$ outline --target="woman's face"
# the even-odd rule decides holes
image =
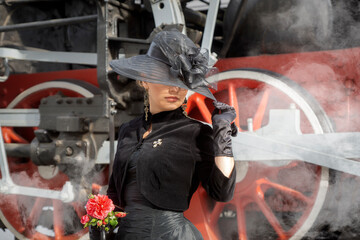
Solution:
[[[187,94],[188,90],[177,87],[158,84],[147,82],[142,82],[143,87],[147,90],[149,96],[150,112],[154,114],[164,111],[169,111],[174,110],[181,106],[183,103]]]

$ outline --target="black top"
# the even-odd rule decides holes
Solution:
[[[196,190],[200,182],[210,196],[216,201],[227,201],[232,198],[234,191],[236,174],[234,170],[228,179],[216,166],[214,160],[212,127],[187,117],[182,112],[182,108],[171,111],[161,112],[150,116],[147,122],[143,116],[122,125],[119,130],[118,144],[112,173],[107,194],[113,200],[115,205],[125,207],[123,193],[130,156],[136,152],[136,173],[138,188],[143,196],[152,204],[158,208],[177,211],[183,211],[188,208],[191,197]],[[141,138],[149,127],[152,122],[152,131],[145,139]]]
[[[148,206],[152,208],[156,208],[157,207],[152,204],[140,193],[137,182],[136,174],[138,154],[139,150],[134,151],[129,159],[125,182],[124,183],[123,197],[124,203],[126,207],[131,206],[143,205]]]

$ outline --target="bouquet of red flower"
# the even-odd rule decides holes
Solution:
[[[115,206],[112,201],[108,196],[104,195],[94,195],[90,194],[89,199],[85,207],[87,212],[88,213],[81,218],[81,223],[84,224],[84,228],[91,226],[95,227],[96,226],[107,231],[109,231],[111,227],[115,228],[118,223],[118,219],[126,216],[126,212],[114,212]]]

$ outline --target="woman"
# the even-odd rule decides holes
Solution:
[[[197,239],[202,239],[200,232],[183,216],[183,212],[188,208],[191,197],[201,183],[211,197],[218,201],[227,201],[232,198],[235,185],[235,179],[234,160],[232,156],[231,136],[234,132],[231,123],[235,117],[235,112],[233,108],[223,103],[213,102],[216,108],[213,115],[213,128],[207,125],[188,117],[182,108],[189,89],[215,100],[208,88],[204,78],[207,71],[208,56],[204,53],[187,37],[178,31],[161,31],[156,35],[146,55],[140,55],[125,59],[113,60],[110,64],[114,71],[123,76],[140,81],[141,86],[145,89],[145,112],[143,116],[122,125],[119,130],[118,144],[112,173],[107,194],[113,200],[114,204],[124,209],[129,214],[121,220],[116,239],[182,239],[186,240]]]

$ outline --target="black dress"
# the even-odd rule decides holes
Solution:
[[[235,185],[235,171],[232,172],[229,178],[225,177],[215,164],[212,146],[212,131],[211,127],[192,119],[185,117],[180,109],[150,115],[149,120],[145,121],[144,117],[133,120],[120,128],[117,151],[114,163],[113,172],[109,182],[108,195],[116,205],[120,206],[128,213],[126,217],[121,219],[116,239],[126,240],[133,239],[155,239],[180,240],[203,239],[200,233],[193,224],[183,216],[183,212],[188,208],[191,197],[196,190],[200,182],[211,197],[218,201],[226,201],[232,198]],[[152,123],[152,131],[145,139],[141,138],[145,132]]]

